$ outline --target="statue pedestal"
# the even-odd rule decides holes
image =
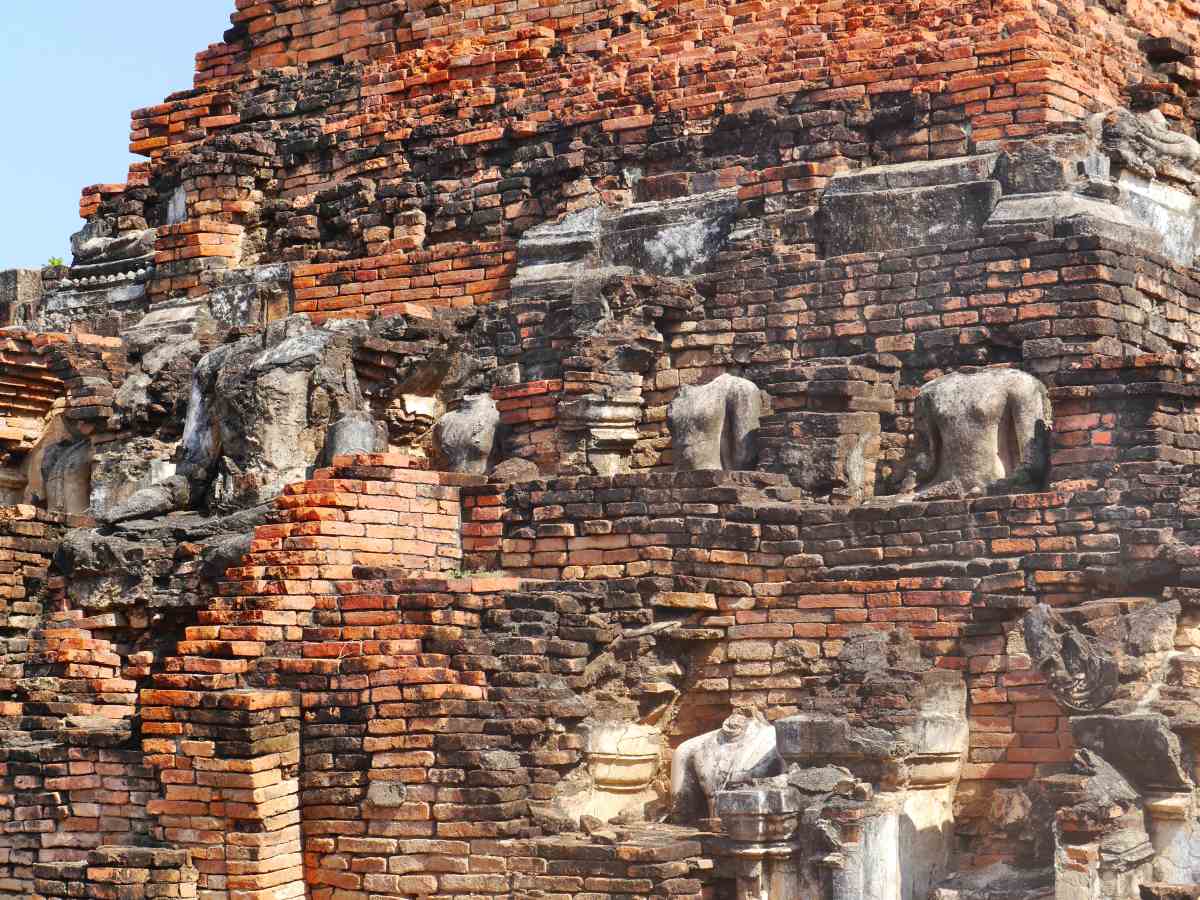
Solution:
[[[798,860],[800,847],[791,840],[799,824],[802,804],[799,794],[789,787],[746,785],[717,793],[714,803],[725,837],[717,846],[720,854],[729,858],[736,873],[737,886],[736,891],[737,900],[770,900],[774,898],[814,896],[804,890],[802,870]]]
[[[950,866],[954,825],[953,796],[969,734],[964,714],[965,694],[960,683],[953,683],[937,672],[928,681],[943,690],[930,693],[926,709],[902,733],[902,739],[877,729],[855,734],[843,719],[826,713],[804,713],[776,722],[780,753],[790,765],[804,769],[844,766],[860,781],[873,786],[874,794],[862,810],[862,831],[860,856],[846,859],[845,889],[866,900],[924,900]]]
[[[945,875],[951,858],[954,822],[953,799],[957,765],[951,777],[933,783],[911,784],[905,789],[882,792],[876,795],[869,806],[864,824],[862,897],[866,900],[925,900],[933,886]]]
[[[560,425],[565,437],[575,445],[564,451],[564,466],[579,473],[610,476],[629,471],[629,460],[633,447],[640,435],[637,427],[643,415],[643,403],[640,392],[631,390],[606,395],[588,394],[559,404]]]
[[[1191,792],[1175,792],[1147,796],[1144,803],[1150,840],[1157,854],[1154,864],[1154,874],[1157,882],[1171,884],[1191,884],[1197,880],[1197,864],[1200,859],[1200,835],[1197,831],[1194,813],[1195,806]]]
[[[655,728],[629,723],[615,723],[594,727],[589,734],[585,746],[585,755],[593,786],[580,811],[606,822],[616,817],[628,809],[641,806],[657,798],[650,788],[659,766],[662,741],[661,733]]]
[[[731,841],[726,843],[723,857],[729,861],[736,876],[736,900],[782,900],[786,898],[819,897],[823,894],[813,892],[804,875],[799,847],[791,843],[745,844]]]
[[[728,870],[736,880],[736,900],[861,900],[863,864],[861,818],[863,810],[861,803],[840,801],[831,807],[805,809],[804,799],[794,788],[761,785],[740,787],[717,794],[716,805],[724,834],[708,848],[713,856],[728,864]],[[821,823],[809,819],[814,812]]]

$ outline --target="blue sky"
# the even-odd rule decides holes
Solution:
[[[69,259],[69,235],[80,227],[78,201],[81,188],[94,183],[123,182],[132,157],[127,150],[131,110],[159,103],[168,93],[192,87],[195,53],[220,40],[235,6],[234,0],[2,0],[4,19],[0,32],[0,109],[5,125],[0,131],[0,269],[42,266],[52,255]]]

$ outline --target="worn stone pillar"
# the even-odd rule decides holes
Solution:
[[[888,878],[893,888],[898,882],[897,868],[901,862],[894,850],[884,850],[885,859],[876,859],[880,846],[867,843],[870,832],[895,830],[897,805],[893,798],[881,804],[871,801],[869,787],[860,784],[861,795],[853,798],[841,793],[815,797],[773,780],[744,785],[717,793],[716,804],[722,836],[709,848],[723,871],[735,881],[736,900],[859,900],[871,896],[888,896]]]
[[[591,790],[583,794],[581,812],[607,822],[629,810],[640,810],[657,796],[651,787],[662,753],[663,738],[659,729],[630,722],[615,722],[596,725],[587,734],[584,751],[592,784]]]
[[[844,805],[831,816],[837,824],[841,841],[840,851],[828,854],[816,862],[822,874],[825,885],[822,895],[834,900],[860,900],[864,895],[864,872],[866,864],[865,827],[869,820],[870,813],[868,803]]]
[[[760,845],[748,845],[734,849],[732,844],[729,860],[736,877],[736,900],[780,900],[784,898],[819,897],[805,878],[797,847],[790,845],[771,847]]]
[[[949,869],[954,829],[953,795],[967,746],[966,689],[959,673],[935,669],[922,672],[916,716],[893,733],[878,727],[853,727],[844,717],[822,712],[806,712],[775,722],[779,753],[791,766],[806,769],[842,765],[873,788],[873,796],[864,809],[859,863],[860,896],[872,900],[923,900]],[[853,889],[850,870],[846,872],[844,890]]]
[[[911,781],[901,800],[897,844],[899,856],[910,863],[902,867],[899,894],[908,900],[928,897],[933,886],[948,872],[953,848],[954,822],[954,794],[961,767],[962,749],[954,754],[953,766],[937,767],[936,772],[929,772],[927,781]],[[910,864],[919,860],[919,865]]]
[[[778,900],[782,898],[814,896],[803,872],[801,847],[793,841],[802,809],[800,796],[795,790],[785,787],[747,785],[717,793],[715,803],[716,811],[727,839],[722,845],[722,854],[729,858],[736,876],[736,900]]]
[[[13,269],[0,272],[0,326],[21,325],[31,323],[36,316],[43,291],[42,272],[35,269]]]
[[[1190,791],[1158,794],[1146,797],[1144,803],[1150,840],[1157,854],[1154,864],[1154,875],[1157,881],[1172,884],[1187,884],[1196,881],[1196,866],[1200,861],[1200,836],[1197,832],[1193,797]]]
[[[637,428],[644,412],[640,388],[620,387],[579,396],[560,404],[560,421],[568,446],[564,448],[562,468],[568,471],[606,476],[615,475],[629,470],[629,459],[639,435]]]

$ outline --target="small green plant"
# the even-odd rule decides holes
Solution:
[[[458,568],[445,573],[446,577],[453,579],[462,579],[482,577],[499,577],[507,574],[501,570],[473,570]]]
[[[55,256],[50,258],[47,264],[48,267],[56,268],[64,266],[64,260],[60,257]]]

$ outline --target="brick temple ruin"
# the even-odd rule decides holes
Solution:
[[[133,113],[129,181],[84,189],[70,266],[0,273],[0,897],[11,898],[670,900],[1081,900],[1200,897],[1200,4],[1196,0],[808,2],[237,0],[230,31],[199,56],[194,87]]]

